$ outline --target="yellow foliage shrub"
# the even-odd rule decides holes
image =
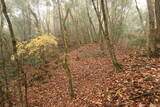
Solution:
[[[53,49],[54,46],[57,46],[57,42],[55,37],[50,35],[44,35],[40,36],[36,38],[31,41],[26,45],[26,49],[29,50],[29,53],[27,54],[32,55],[40,56],[40,54],[47,52]]]
[[[18,42],[17,45],[17,56],[21,56],[25,54],[27,51],[25,45],[26,47],[27,42]]]
[[[28,43],[26,42],[18,42],[17,45],[17,56],[20,57],[26,58],[30,56],[33,56],[40,57],[46,53],[52,52],[55,46],[57,46],[58,43],[57,42],[56,37],[52,35],[48,35],[44,34],[45,35],[38,36],[37,38],[33,39],[29,42]]]

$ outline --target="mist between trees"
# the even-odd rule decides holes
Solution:
[[[0,97],[0,106],[2,105],[2,107],[6,105],[12,107],[14,102],[10,98],[10,90],[14,90],[16,89],[18,97],[15,102],[21,107],[28,106],[28,98],[27,100],[28,93],[29,81],[27,72],[23,69],[26,65],[35,69],[43,69],[42,65],[43,66],[49,62],[47,58],[53,58],[57,57],[57,60],[59,60],[61,54],[63,56],[61,64],[64,69],[67,76],[68,82],[68,89],[70,97],[73,98],[75,97],[75,93],[72,84],[72,79],[71,70],[69,66],[68,54],[72,49],[69,47],[73,47],[74,49],[86,44],[93,43],[99,44],[101,51],[105,51],[105,47],[108,50],[113,66],[115,72],[121,72],[121,65],[118,60],[115,51],[116,47],[120,44],[127,47],[138,50],[145,49],[148,57],[154,57],[159,55],[160,41],[160,0],[144,0],[147,6],[140,4],[139,0],[1,0],[0,9],[0,95],[5,96],[2,98]]]

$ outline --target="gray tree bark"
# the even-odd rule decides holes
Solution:
[[[155,27],[155,19],[154,8],[151,0],[147,0],[147,4],[149,16],[149,28],[148,43],[148,52],[149,56],[155,56],[156,52],[156,45],[155,38],[156,40],[155,35],[156,37],[155,30],[156,32]]]

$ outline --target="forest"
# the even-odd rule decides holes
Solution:
[[[160,107],[160,0],[0,0],[0,107]]]

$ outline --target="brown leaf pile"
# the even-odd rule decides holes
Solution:
[[[69,55],[69,61],[72,72],[74,89],[76,93],[76,98],[72,100],[69,98],[67,88],[67,79],[64,70],[60,68],[57,70],[53,70],[51,69],[54,64],[46,69],[49,69],[51,77],[50,79],[46,78],[46,82],[37,86],[33,86],[29,88],[29,102],[31,107],[128,107],[129,105],[134,107],[143,106],[150,107],[148,106],[154,107],[160,105],[160,58],[149,58],[140,56],[142,53],[135,53],[129,49],[123,48],[117,49],[116,52],[120,61],[122,65],[122,72],[116,74],[113,70],[113,68],[109,54],[102,56],[85,57],[81,55],[86,53],[100,50],[98,45],[93,44],[89,44],[71,52]]]

